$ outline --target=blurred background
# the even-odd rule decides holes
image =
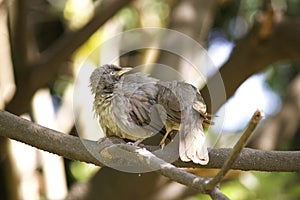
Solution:
[[[183,59],[171,53],[150,49],[141,49],[121,55],[117,52],[103,52],[97,47],[110,38],[124,31],[137,28],[154,27],[168,28],[184,33],[202,45],[221,74],[224,83],[227,101],[219,100],[216,108],[211,108],[212,97],[204,84],[200,89],[210,111],[217,115],[220,109],[225,111],[225,119],[214,118],[216,125],[209,129],[207,134],[213,142],[213,147],[232,147],[256,109],[264,110],[266,117],[254,134],[248,146],[254,148],[270,150],[300,150],[300,61],[300,1],[294,0],[168,0],[118,0],[0,0],[0,108],[50,128],[72,135],[78,135],[77,128],[86,133],[92,133],[94,138],[100,138],[98,126],[90,126],[87,122],[93,119],[90,108],[83,104],[73,107],[73,92],[75,86],[89,92],[88,84],[76,79],[83,62],[89,63],[89,71],[101,63],[101,56],[109,53],[118,55],[117,65],[126,66],[135,66],[151,63],[158,63],[170,66],[188,76],[193,74],[185,67],[189,64]],[[171,181],[153,172],[144,174],[130,174],[66,159],[57,156],[5,138],[0,138],[0,191],[1,199],[161,199],[209,199],[208,197],[177,183]],[[232,171],[221,185],[221,190],[232,199],[300,199],[300,173],[281,173]],[[217,170],[198,169],[193,171],[201,176],[213,176]],[[206,77],[208,83],[214,83],[217,71],[212,70]],[[79,116],[76,128],[74,124],[73,113],[74,108]],[[190,49],[190,54],[194,57],[198,56]]]

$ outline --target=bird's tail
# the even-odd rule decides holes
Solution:
[[[183,121],[180,126],[179,135],[179,153],[181,160],[186,162],[191,161],[198,164],[205,165],[209,162],[208,149],[207,151],[206,139],[203,128],[201,119],[199,115],[192,113],[194,114],[188,114]]]

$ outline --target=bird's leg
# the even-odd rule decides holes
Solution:
[[[137,146],[145,139],[143,138],[144,139],[139,139],[134,142],[128,142],[126,143],[134,146]]]
[[[166,132],[159,144],[161,147],[163,149],[165,145],[165,141],[168,137],[169,135],[172,131],[172,129],[168,127],[166,127]]]

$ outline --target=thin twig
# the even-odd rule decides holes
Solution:
[[[205,188],[210,191],[214,188],[215,188],[217,184],[221,182],[221,181],[229,170],[231,169],[231,167],[236,160],[242,150],[246,144],[248,139],[253,132],[256,127],[261,119],[262,119],[264,115],[262,111],[261,110],[257,110],[253,115],[246,129],[238,141],[233,148],[233,149],[230,155],[217,175],[206,184]]]

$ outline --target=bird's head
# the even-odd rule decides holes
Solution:
[[[119,81],[121,76],[126,73],[133,69],[131,68],[123,68],[119,66],[106,64],[106,65],[96,68],[93,72],[90,77],[90,86],[93,93],[100,92],[104,92],[104,93],[113,91],[115,83]]]

